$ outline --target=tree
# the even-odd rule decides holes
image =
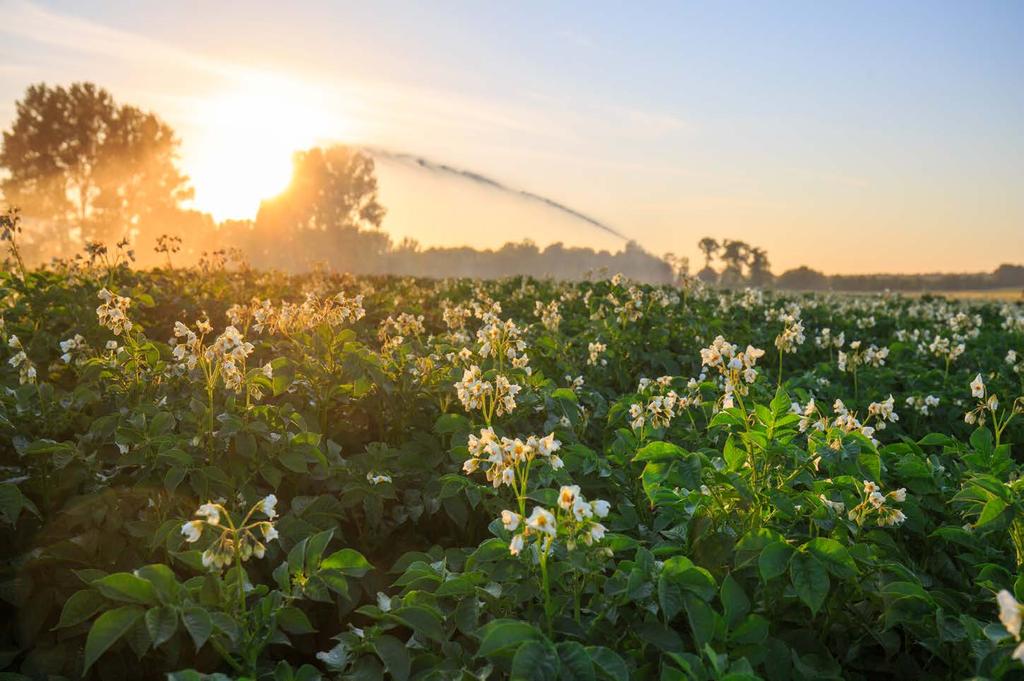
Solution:
[[[256,218],[257,225],[272,224],[299,230],[331,230],[351,227],[362,228],[366,227],[379,228],[386,211],[378,200],[377,181],[373,159],[359,151],[346,146],[338,145],[326,149],[315,148],[295,153],[293,160],[293,176],[289,187],[279,196],[262,202]]]
[[[769,283],[772,279],[772,275],[770,271],[770,263],[765,250],[759,247],[750,247],[746,255],[746,262],[749,272],[749,279],[751,284],[757,286],[762,286]]]
[[[818,291],[830,289],[829,277],[820,272],[804,266],[793,269],[788,270],[777,278],[776,284],[779,288],[792,290],[813,291]]]
[[[698,242],[698,247],[703,253],[706,261],[705,265],[705,269],[710,269],[713,256],[719,251],[721,247],[718,241],[710,237],[705,237]]]
[[[744,281],[743,269],[750,247],[747,243],[737,240],[725,240],[722,245],[722,249],[720,257],[725,266],[720,279],[725,285],[732,286],[738,285]]]
[[[311,261],[327,261],[342,270],[365,272],[368,263],[380,263],[381,257],[390,247],[390,238],[379,229],[386,211],[378,199],[378,188],[373,159],[357,150],[340,145],[327,148],[315,148],[296,153],[293,158],[293,177],[287,189],[280,195],[262,202],[256,217],[254,235],[265,251],[256,261],[265,260],[294,269],[305,267]]]
[[[157,213],[165,214],[193,195],[186,178],[175,165],[179,142],[172,129],[153,114],[130,105],[118,105],[109,92],[90,83],[77,83],[67,86],[30,85],[22,99],[16,103],[16,117],[11,129],[3,133],[0,164],[9,174],[0,184],[6,201],[23,208],[26,219],[39,222],[49,237],[66,247],[70,244],[72,230],[80,229],[81,239],[105,241],[129,235]]]

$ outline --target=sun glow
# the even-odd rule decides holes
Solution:
[[[320,91],[285,79],[262,76],[242,83],[235,89],[199,102],[195,115],[200,134],[192,151],[184,155],[183,165],[196,190],[194,205],[199,210],[211,213],[216,220],[254,218],[261,200],[277,195],[287,187],[292,175],[292,154],[320,143],[329,135],[338,135],[338,121],[328,119],[326,102]]]

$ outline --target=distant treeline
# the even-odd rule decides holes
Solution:
[[[1024,287],[1024,266],[1004,264],[991,273],[872,274],[858,275],[828,275],[804,266],[788,270],[776,276],[770,270],[770,262],[766,251],[738,240],[705,237],[697,243],[705,258],[705,266],[696,276],[707,284],[729,287],[758,286],[788,290],[866,292],[891,290],[907,292],[980,290],[1019,287]],[[711,266],[716,258],[722,265],[718,271]]]
[[[774,283],[777,288],[792,290],[864,292],[888,290],[906,292],[979,290],[1024,287],[1024,266],[1005,264],[990,273],[949,273],[903,274],[833,275],[827,275],[806,267],[791,269],[776,277]]]

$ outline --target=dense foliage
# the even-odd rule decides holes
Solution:
[[[565,284],[525,279],[444,281],[227,271],[222,268],[136,272],[110,260],[100,265],[1,274],[0,539],[4,547],[0,663],[4,678],[239,678],[650,679],[1007,678],[1019,673],[1024,515],[1021,460],[1024,311],[1021,306],[927,298],[805,296],[637,286],[621,279]]]

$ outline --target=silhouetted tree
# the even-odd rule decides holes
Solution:
[[[765,250],[759,247],[750,247],[746,255],[746,262],[749,272],[748,281],[755,286],[764,286],[768,284],[772,281],[773,276],[770,271],[770,263]]]
[[[295,154],[293,176],[288,188],[279,196],[262,202],[255,221],[256,241],[267,240],[265,250],[278,262],[285,253],[292,268],[305,266],[313,253],[316,260],[326,260],[339,268],[379,256],[390,247],[390,239],[378,229],[386,212],[378,200],[378,187],[373,158],[354,149],[340,145],[327,148],[315,148]]]
[[[714,255],[720,250],[721,246],[718,241],[710,237],[705,237],[698,242],[698,248],[703,252],[705,259],[705,268],[710,268]]]
[[[192,195],[186,178],[175,165],[178,142],[171,128],[154,115],[128,105],[118,105],[109,92],[90,83],[74,83],[70,87],[39,85],[30,86],[21,100],[16,103],[16,117],[11,129],[3,133],[0,165],[9,174],[0,184],[7,201],[22,207],[26,218],[45,227],[48,237],[68,246],[71,230],[81,228],[81,239],[107,241],[125,236],[159,213],[166,214]]]
[[[295,153],[293,160],[293,177],[287,189],[279,196],[262,202],[256,220],[257,224],[272,222],[294,229],[327,230],[349,227],[366,227],[379,228],[386,211],[378,200],[378,190],[374,161],[367,155],[345,146],[339,145],[325,149],[317,148]]]
[[[827,290],[829,287],[829,278],[821,272],[811,269],[805,266],[802,266],[794,269],[788,270],[775,279],[776,287],[793,290],[814,291]]]
[[[744,278],[743,269],[750,246],[743,241],[735,240],[725,240],[723,243],[720,258],[726,266],[720,278],[722,282],[727,285],[736,285],[744,282]]]

